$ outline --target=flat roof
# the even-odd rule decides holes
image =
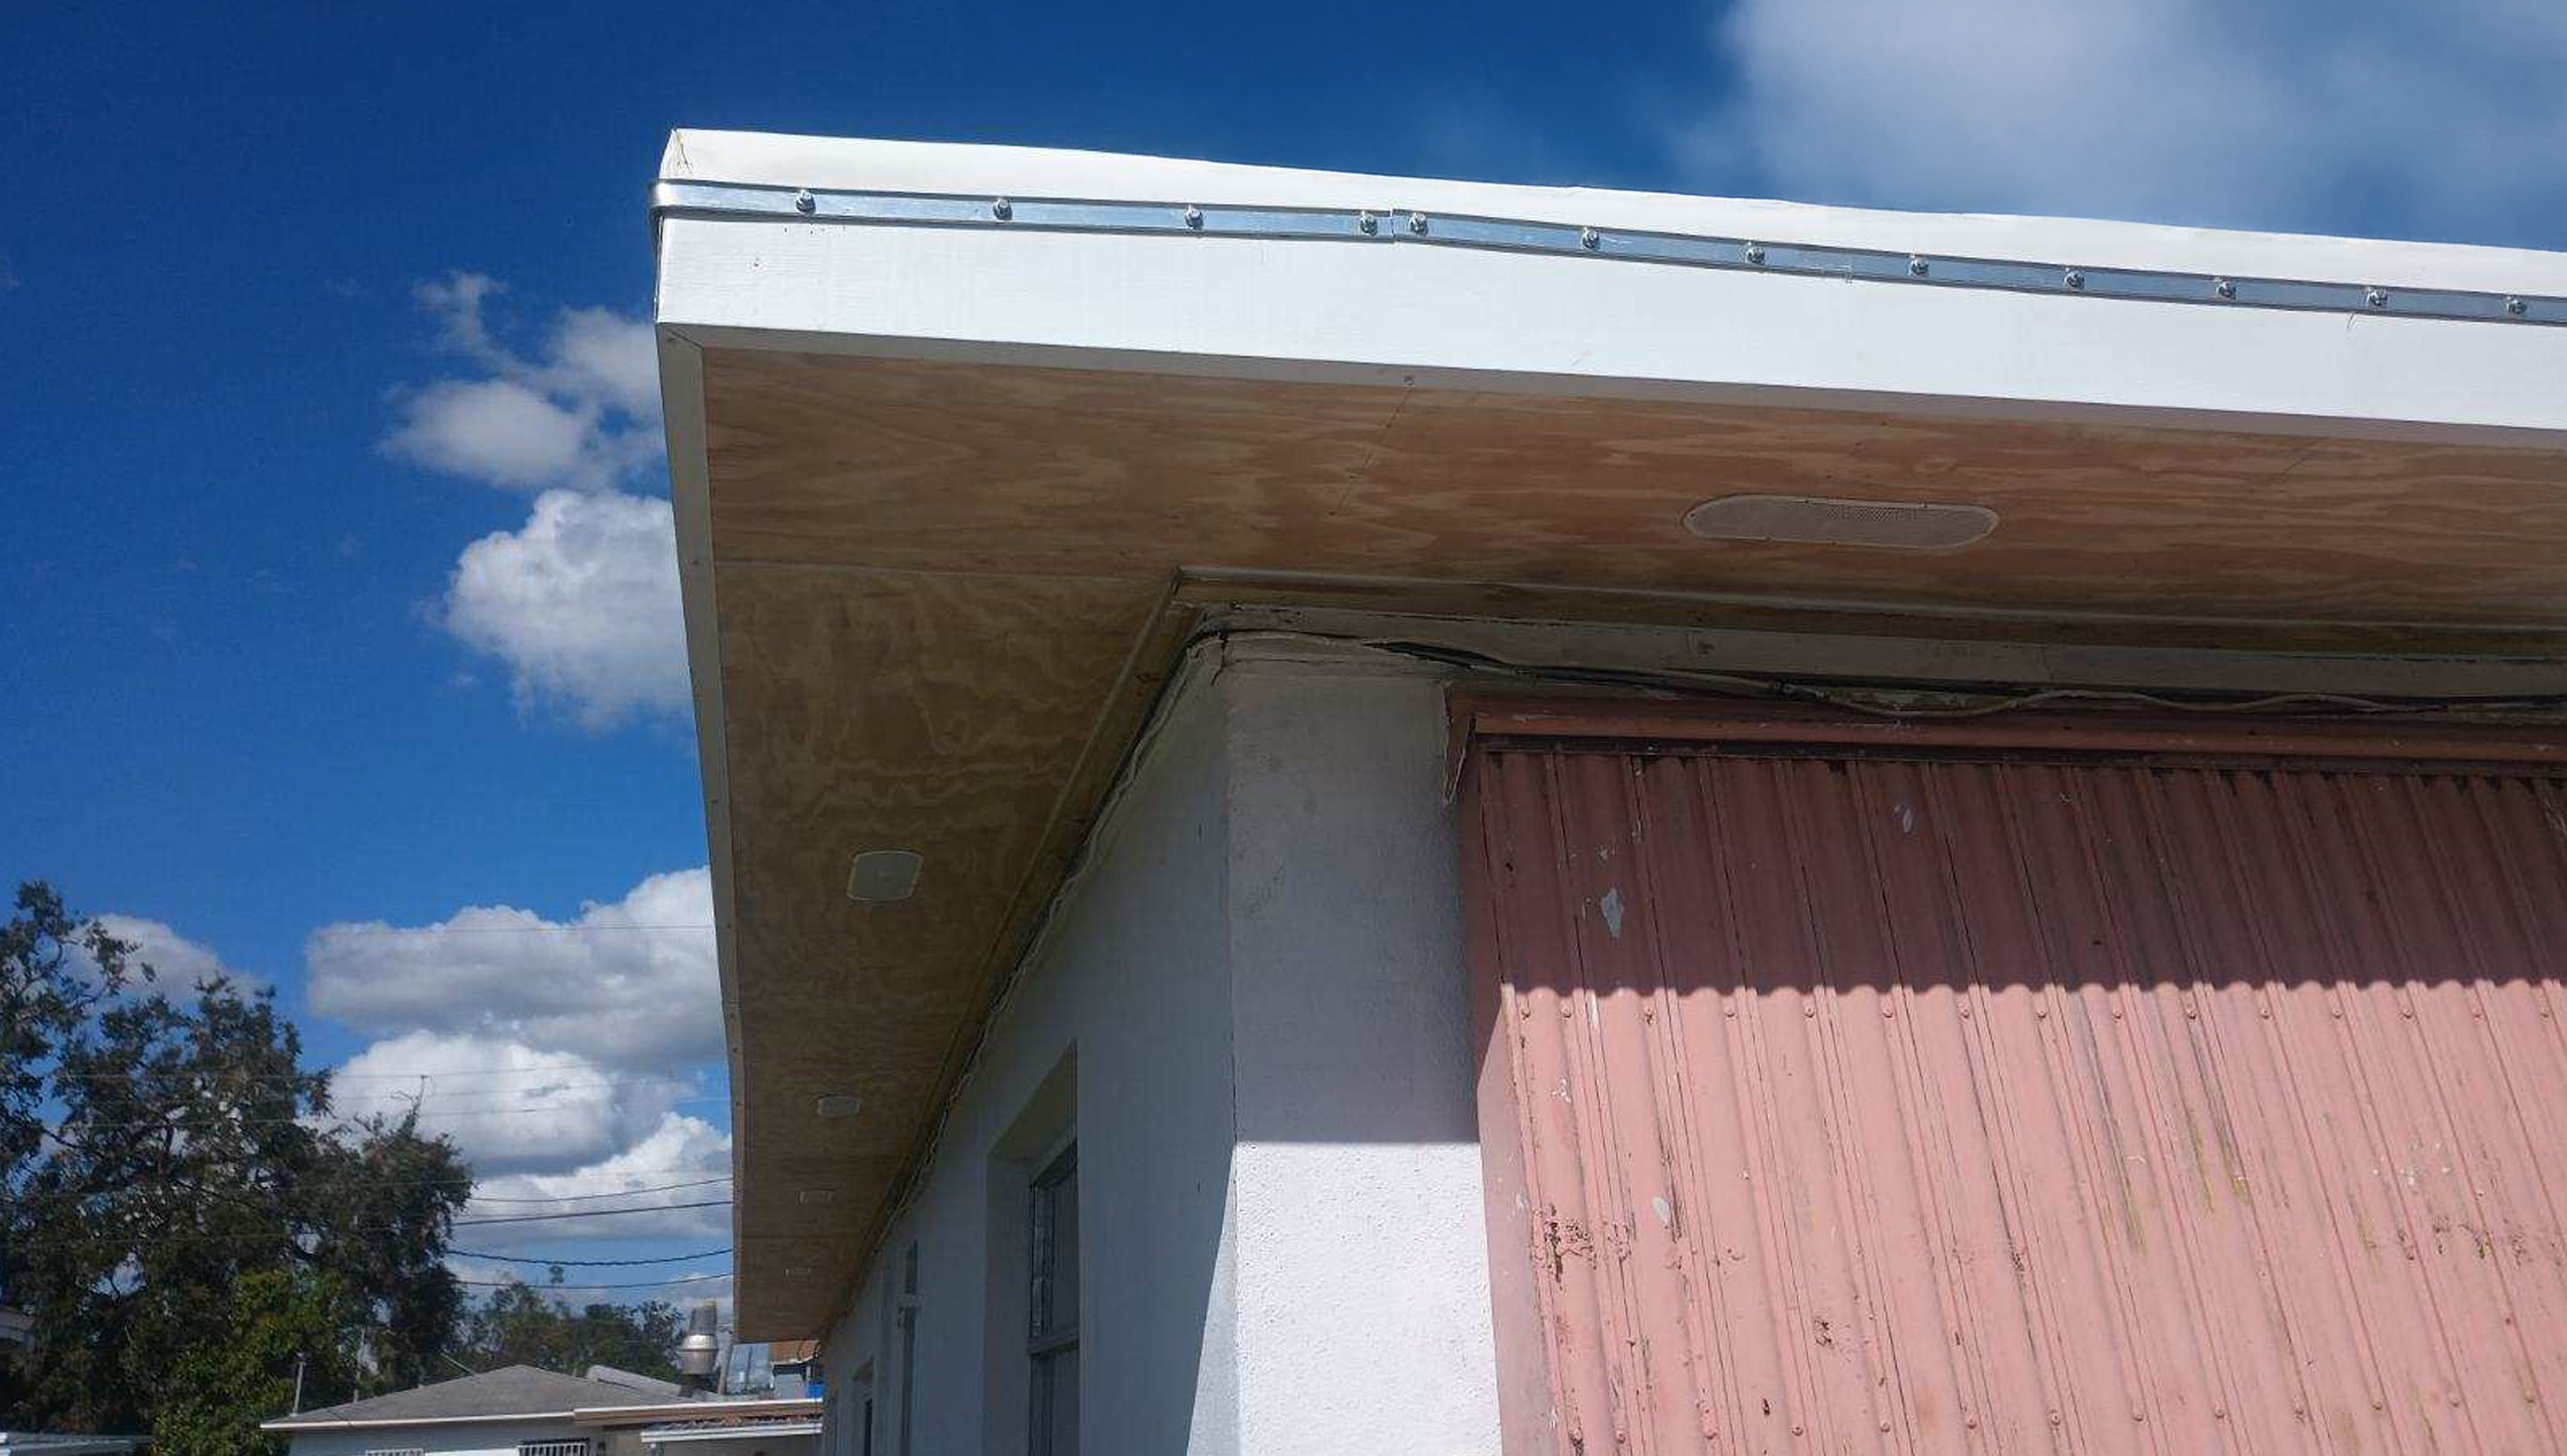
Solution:
[[[2515,250],[1365,176],[1070,151],[678,132],[658,185],[659,329],[729,1032],[742,1338],[821,1332],[933,1133],[999,982],[1018,961],[1179,652],[1210,615],[1244,606],[1589,624],[2003,649],[2015,661],[2215,653],[2289,665],[2293,682],[2360,687],[2383,661],[2492,664],[2518,681],[2553,681],[2567,648],[2567,255]],[[1948,533],[1915,550],[1744,530],[1706,540],[1696,508],[1718,499],[1760,521],[1773,503],[1904,529],[1924,506]],[[893,904],[848,900],[849,857],[882,846],[925,855],[915,895]],[[854,1116],[818,1116],[820,1092],[856,1092]]]

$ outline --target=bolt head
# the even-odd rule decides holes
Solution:
[[[1198,205],[1189,204],[1186,208],[1183,215],[1186,225],[1191,228],[1200,229],[1204,224],[1204,214]]]
[[[794,204],[797,210],[806,214],[814,213],[816,206],[816,199],[808,189],[797,190],[794,200]]]
[[[1752,265],[1763,265],[1766,259],[1766,250],[1762,245],[1750,244],[1745,251],[1745,260]]]
[[[992,215],[998,220],[1006,220],[1012,215],[1011,203],[1005,197],[1000,197],[994,200],[992,207]]]
[[[2527,305],[2524,299],[2517,297],[2507,297],[2504,302],[2504,309],[2507,314],[2518,317],[2523,316],[2527,310]]]
[[[2233,281],[2223,278],[2215,281],[2214,288],[2219,298],[2233,300],[2237,295],[2237,286]]]
[[[1595,250],[1600,246],[1600,235],[1595,228],[1589,226],[1581,229],[1579,240],[1582,247],[1590,251]]]
[[[2367,290],[2366,297],[2369,306],[2376,308],[2385,307],[2390,299],[2385,289],[2375,287]]]
[[[1424,235],[1428,230],[1428,219],[1422,211],[1412,211],[1409,215],[1408,223],[1409,229],[1413,234]]]
[[[1378,227],[1378,219],[1368,210],[1363,210],[1358,212],[1357,225],[1360,231],[1367,235],[1376,234]]]
[[[2086,276],[2081,270],[2071,269],[2064,274],[2064,282],[2066,287],[2071,290],[2082,290],[2086,284]]]
[[[1922,277],[1928,275],[1929,265],[1926,259],[1920,256],[1911,256],[1907,263],[1907,270],[1911,276]]]

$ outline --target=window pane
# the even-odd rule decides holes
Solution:
[[[1079,1431],[1078,1350],[1074,1345],[1045,1360],[1050,1386],[1048,1456],[1077,1456]]]
[[[1073,1331],[1078,1327],[1080,1300],[1079,1257],[1078,1177],[1074,1164],[1050,1191],[1052,1237],[1048,1297],[1049,1332]]]

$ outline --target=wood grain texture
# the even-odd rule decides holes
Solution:
[[[739,1224],[743,1238],[783,1240],[744,1247],[739,1276],[777,1329],[812,1330],[834,1309],[839,1290],[818,1279],[784,1280],[780,1270],[856,1255],[805,1250],[795,1231],[829,1227],[844,1246],[848,1217],[871,1218],[924,1128],[955,1037],[983,1000],[997,944],[1133,640],[1159,600],[1153,582],[723,566],[716,568],[731,800],[741,1065],[757,1068],[741,1088],[740,1137],[753,1150]],[[892,905],[858,905],[844,895],[851,855],[878,846],[920,849],[927,859],[914,896]],[[812,1100],[822,1091],[854,1091],[864,1107],[849,1119],[816,1118]],[[843,1188],[827,1209],[802,1210],[794,1201],[801,1186]]]
[[[740,1097],[739,1296],[743,1338],[802,1336],[824,1329],[921,1157],[1001,976],[1020,955],[1191,624],[1208,608],[1245,601],[1460,616],[2129,648],[2558,655],[2567,644],[2567,464],[2555,453],[2221,434],[870,360],[713,349],[703,354],[710,526],[730,815]],[[1980,504],[2002,517],[1985,541],[1945,553],[1699,541],[1680,522],[1700,499],[1744,491]],[[849,856],[879,846],[923,851],[927,869],[912,901],[861,908],[843,896]],[[866,1110],[824,1122],[810,1108],[820,1091],[855,1091]]]
[[[712,351],[707,367],[716,472],[735,485],[722,519],[724,553],[745,559],[1034,573],[1154,572],[1194,567],[1529,584],[1571,590],[1750,595],[1772,604],[1920,611],[1925,635],[1953,613],[2129,615],[2123,640],[2145,640],[2153,624],[2205,618],[2284,647],[2296,628],[2358,623],[2386,630],[2557,629],[2567,611],[2567,463],[2553,452],[2245,435],[1287,384]],[[1979,504],[2002,517],[1986,541],[1942,553],[1700,540],[1680,528],[1683,512],[1706,497],[1742,491]]]

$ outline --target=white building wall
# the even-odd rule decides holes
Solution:
[[[408,1426],[379,1426],[291,1433],[288,1456],[359,1456],[376,1451],[423,1450],[432,1456],[515,1456],[522,1442],[593,1439],[596,1433],[578,1428],[566,1415],[558,1418]]]
[[[871,1367],[878,1456],[901,1456],[895,1285],[912,1240],[921,1258],[912,1455],[1022,1451],[1021,1334],[1010,1301],[1008,1196],[994,1199],[994,1157],[1051,1069],[1075,1046],[1081,1195],[1083,1451],[1422,1456],[1498,1449],[1469,1020],[1451,810],[1443,801],[1441,685],[1418,672],[1246,653],[1187,692],[1171,713],[1052,936],[1005,1010],[942,1139],[931,1173],[824,1352],[834,1420],[829,1456],[856,1456],[857,1371]]]
[[[890,1307],[905,1250],[915,1241],[920,1264],[910,1456],[1023,1450],[1021,1400],[991,1414],[993,1366],[1021,1376],[1023,1324],[1005,1316],[1017,1292],[991,1287],[992,1264],[1021,1256],[992,1219],[992,1154],[1047,1076],[1074,1047],[1081,1193],[1083,1451],[1132,1453],[1235,1450],[1236,1398],[1227,1244],[1229,1162],[1233,1139],[1229,984],[1224,972],[1224,746],[1218,703],[1207,696],[1182,705],[1158,738],[1147,768],[1053,934],[1004,1011],[944,1134],[931,1173],[825,1349],[838,1426],[831,1434],[831,1456],[854,1456],[855,1372],[872,1363],[877,1456],[902,1456],[898,1325]]]
[[[1474,1091],[1475,1074],[1453,822],[1443,796],[1446,733],[1441,683],[1410,669],[1266,661],[1237,664],[1227,676],[1232,758],[1230,927],[1240,1143],[1234,1158],[1243,1452],[1434,1455],[1498,1450],[1495,1370]]]

